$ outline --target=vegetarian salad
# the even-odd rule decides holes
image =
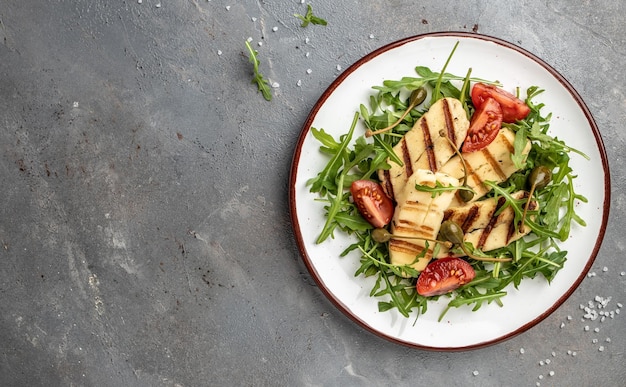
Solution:
[[[342,258],[355,250],[360,253],[360,264],[354,275],[376,278],[369,295],[377,299],[380,312],[395,309],[407,318],[412,312],[425,313],[429,302],[446,296],[448,303],[440,318],[452,307],[470,306],[474,312],[485,303],[501,304],[510,284],[517,287],[523,279],[543,276],[549,283],[566,262],[567,252],[560,249],[559,242],[566,240],[574,223],[585,226],[585,221],[576,214],[575,202],[587,202],[586,198],[575,192],[573,182],[576,176],[569,164],[571,155],[588,157],[549,134],[551,113],[543,113],[544,105],[534,100],[544,91],[537,86],[528,87],[524,96],[495,81],[471,77],[471,68],[463,76],[444,72],[457,46],[455,45],[442,70],[437,73],[426,67],[416,66],[416,75],[375,85],[368,104],[359,107],[347,132],[336,139],[321,129],[311,127],[311,133],[321,144],[320,151],[328,156],[328,162],[307,184],[324,204],[325,223],[316,240],[319,245],[339,232],[353,235],[354,243],[341,253]],[[360,120],[366,129],[356,129]]]

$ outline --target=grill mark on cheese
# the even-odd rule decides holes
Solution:
[[[429,168],[432,172],[437,172],[436,157],[435,159],[434,147],[430,133],[430,129],[426,117],[422,117],[421,122],[421,127],[423,134],[424,138],[425,152],[427,157]]]
[[[485,148],[481,151],[485,159],[490,165],[501,180],[504,181],[508,178],[506,174],[502,169],[500,165],[496,159],[493,156],[491,152]]]
[[[486,241],[493,229],[496,225],[498,221],[499,215],[496,216],[501,207],[505,204],[506,200],[504,197],[499,197],[496,205],[493,211],[490,215],[490,220],[486,226],[482,231],[476,247],[481,249],[485,245]]]
[[[457,144],[456,134],[454,122],[454,118],[451,113],[448,100],[444,99],[443,102],[443,109],[446,126],[447,136],[451,140],[452,144]]]
[[[478,218],[480,214],[479,213],[479,206],[475,205],[473,205],[468,212],[461,226],[462,229],[464,233],[467,233],[471,228],[473,224]]]
[[[422,254],[424,250],[424,246],[419,245],[406,240],[394,239],[389,240],[389,249],[395,251],[414,255],[416,256]],[[428,249],[426,252],[426,256],[432,256],[432,250]]]
[[[403,137],[401,141],[401,151],[404,164],[406,173],[406,178],[410,177],[413,173],[412,162],[408,147],[405,138]]]

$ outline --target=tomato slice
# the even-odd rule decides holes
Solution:
[[[475,271],[468,262],[460,258],[454,257],[447,257],[445,258],[437,259],[428,264],[426,268],[419,275],[416,287],[418,294],[428,297],[447,293],[473,280],[475,276]]]
[[[462,152],[472,152],[482,149],[491,143],[496,137],[501,127],[502,121],[502,112],[500,104],[493,98],[487,98],[474,113],[470,122],[470,128],[468,129],[467,136],[462,147]]]
[[[352,183],[350,190],[355,204],[360,214],[374,227],[383,227],[389,223],[393,215],[394,207],[392,200],[385,194],[381,186],[376,182],[368,180],[357,180]]]
[[[472,87],[471,97],[474,108],[479,109],[488,98],[494,98],[500,105],[502,110],[503,122],[508,123],[513,123],[519,120],[526,118],[530,112],[530,109],[525,102],[518,98],[514,95],[502,89],[495,86],[482,83],[477,83]]]

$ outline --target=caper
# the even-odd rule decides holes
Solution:
[[[533,190],[537,189],[539,190],[544,188],[551,182],[552,178],[552,171],[545,166],[541,165],[534,168],[531,172],[528,177],[528,183],[532,191]]]
[[[468,202],[472,200],[474,196],[474,192],[472,190],[462,189],[458,191],[458,192],[460,199],[464,202]]]
[[[371,232],[371,236],[374,241],[378,243],[384,243],[390,240],[392,236],[393,235],[386,230],[387,229],[381,228],[376,228]]]
[[[422,86],[414,90],[411,94],[409,100],[411,108],[411,109],[416,106],[417,106],[422,103],[426,99],[427,93],[426,89]]]
[[[449,220],[445,220],[441,225],[439,233],[440,239],[445,240],[443,241],[448,241],[456,245],[463,245],[463,237],[464,233],[460,226],[456,222]]]

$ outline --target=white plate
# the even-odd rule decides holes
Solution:
[[[552,68],[534,55],[510,43],[490,37],[466,33],[437,33],[412,37],[385,46],[364,57],[349,68],[325,91],[312,110],[304,125],[295,150],[290,178],[290,208],[295,237],[304,262],[320,288],[338,309],[366,329],[391,341],[418,348],[438,350],[456,350],[477,348],[507,339],[528,329],[547,317],[569,297],[582,280],[591,266],[601,245],[609,212],[610,183],[608,165],[601,137],[589,111],[578,94],[568,82]],[[569,239],[560,246],[569,252],[565,266],[550,285],[540,276],[533,280],[524,280],[518,290],[510,286],[502,308],[494,304],[484,305],[475,313],[468,307],[452,308],[441,322],[436,321],[447,302],[445,298],[436,303],[429,303],[428,312],[418,318],[405,318],[395,310],[378,312],[377,299],[369,297],[373,279],[353,276],[359,265],[358,252],[340,259],[339,253],[355,241],[339,232],[335,232],[335,238],[317,246],[315,241],[324,223],[322,204],[313,200],[318,196],[310,193],[305,183],[319,172],[329,160],[319,152],[320,143],[310,133],[310,127],[322,128],[336,138],[348,131],[355,112],[361,103],[367,104],[372,85],[380,85],[386,79],[399,79],[404,76],[416,76],[414,69],[417,65],[427,66],[434,71],[440,71],[457,40],[459,45],[445,72],[463,76],[471,66],[473,77],[498,80],[510,91],[518,87],[523,91],[535,84],[546,91],[536,99],[546,104],[543,113],[553,112],[550,133],[591,157],[589,161],[572,153],[571,165],[578,177],[575,181],[575,190],[589,199],[589,203],[577,203],[577,211],[587,223],[586,227],[574,226]],[[355,133],[364,133],[360,122]]]

